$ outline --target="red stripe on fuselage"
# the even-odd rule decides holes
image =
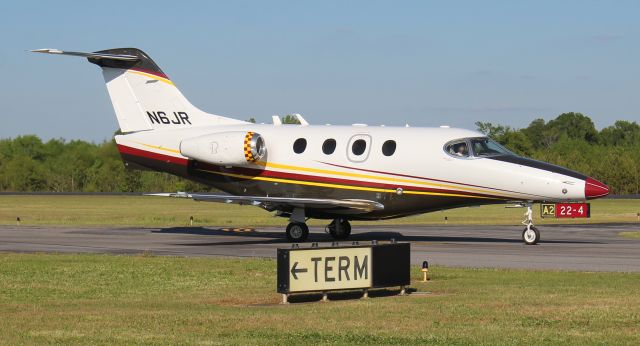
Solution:
[[[198,164],[200,169],[216,172],[225,173],[238,174],[248,176],[264,177],[296,180],[310,182],[326,183],[344,185],[395,190],[398,188],[408,191],[415,191],[452,194],[493,198],[503,198],[505,197],[486,194],[472,193],[462,191],[420,187],[397,184],[393,184],[356,180],[329,177],[286,172],[237,167],[227,168],[220,166],[199,162]]]
[[[445,180],[424,177],[418,176],[395,173],[389,172],[358,168],[330,163],[321,161],[316,161],[330,166],[331,166],[349,169],[353,170],[373,173],[384,174],[401,177],[419,179],[429,181],[440,182],[472,187],[482,188],[497,191],[499,191],[520,194],[520,192],[489,187],[457,182]],[[538,195],[532,195],[530,196],[545,197]]]
[[[186,166],[189,160],[182,158],[161,154],[135,148],[130,147],[123,145],[117,144],[118,149],[120,153],[143,157],[165,162],[175,164]]]
[[[222,173],[227,173],[247,176],[252,177],[263,177],[296,180],[308,182],[328,183],[333,184],[375,188],[394,190],[401,188],[406,191],[411,191],[428,192],[494,198],[504,198],[503,196],[475,193],[453,190],[420,187],[397,184],[391,184],[336,178],[302,174],[250,168],[236,167],[226,168],[221,166],[199,162],[195,168],[201,170]],[[164,162],[186,166],[189,160],[147,151],[118,144],[118,148],[121,153],[152,159]]]

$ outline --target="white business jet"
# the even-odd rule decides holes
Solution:
[[[395,218],[458,207],[518,201],[529,208],[522,236],[526,244],[537,244],[541,234],[532,222],[531,207],[534,202],[580,201],[606,196],[610,191],[605,184],[569,169],[518,156],[479,132],[446,127],[435,128],[351,126],[311,126],[299,115],[300,125],[283,125],[276,116],[272,124],[256,124],[204,112],[191,104],[169,78],[147,54],[137,48],[117,48],[88,53],[39,48],[33,52],[84,57],[101,68],[122,134],[114,137],[126,167],[166,172],[220,189],[229,195],[188,193],[159,194],[165,196],[189,197],[193,200],[254,205],[290,219],[285,234],[292,243],[305,241],[309,232],[305,220],[312,218],[333,220],[326,228],[334,239],[346,239],[351,233],[350,220],[377,220]]]

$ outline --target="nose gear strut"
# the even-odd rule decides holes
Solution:
[[[521,224],[526,225],[522,234],[522,238],[525,244],[530,245],[534,245],[538,243],[540,239],[540,233],[538,229],[533,225],[533,218],[532,203],[530,200],[527,204],[527,210],[524,215],[525,217]]]

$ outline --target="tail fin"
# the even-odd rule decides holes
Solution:
[[[106,84],[118,121],[121,131],[125,133],[155,129],[197,126],[237,124],[245,123],[243,121],[205,113],[191,104],[167,76],[147,54],[137,48],[116,48],[89,53],[64,51],[53,49],[39,49],[32,52],[67,55],[86,57],[88,61],[101,67]]]

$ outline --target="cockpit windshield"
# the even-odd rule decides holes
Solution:
[[[450,142],[445,145],[445,150],[449,155],[462,158],[479,157],[484,157],[500,155],[516,155],[496,142],[486,137],[479,137],[477,138],[470,138],[455,140]]]
[[[482,157],[500,155],[512,155],[514,154],[496,142],[488,138],[473,138],[470,139],[473,152],[474,156],[478,157]]]

